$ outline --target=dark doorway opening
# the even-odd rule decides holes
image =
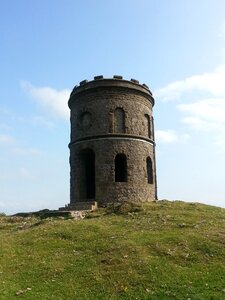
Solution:
[[[126,155],[122,154],[117,154],[115,158],[115,182],[127,182],[127,162]]]
[[[147,169],[147,180],[149,184],[153,184],[153,174],[152,161],[150,157],[147,157],[146,161]]]
[[[80,192],[81,198],[88,200],[89,199],[94,199],[95,197],[95,154],[93,150],[89,149],[84,149],[86,150],[82,150],[80,154],[81,162],[80,182]]]

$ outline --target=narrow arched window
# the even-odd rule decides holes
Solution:
[[[150,157],[147,157],[146,161],[147,177],[147,181],[149,184],[153,184],[153,174],[152,161]]]
[[[124,108],[116,108],[114,114],[114,128],[116,133],[125,133],[125,113],[123,109]]]
[[[152,129],[152,136],[153,140],[155,140],[154,127],[154,118],[152,117],[151,119],[152,123],[151,121]]]
[[[147,130],[147,134],[150,139],[151,137],[151,123],[150,116],[147,114],[145,114],[146,124]]]
[[[127,160],[126,155],[122,154],[117,154],[115,158],[115,182],[127,182]]]
[[[78,176],[80,185],[79,188],[80,198],[83,199],[94,199],[95,197],[95,152],[91,149],[88,148],[86,149],[81,150],[79,158],[80,160],[80,164],[79,162],[80,167],[80,171]]]

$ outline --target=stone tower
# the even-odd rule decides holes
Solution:
[[[97,76],[91,81],[83,80],[79,86],[75,86],[70,96],[68,105],[71,111],[71,140],[69,145],[70,153],[70,200],[69,209],[74,209],[79,202],[97,201],[100,206],[109,203],[127,201],[151,201],[157,199],[156,171],[155,158],[154,126],[152,109],[154,104],[154,100],[151,92],[145,84],[141,85],[137,80],[123,80],[122,76],[115,76],[110,79],[104,79],[103,76]]]

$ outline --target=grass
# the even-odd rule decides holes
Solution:
[[[37,216],[19,217],[0,216],[0,299],[39,299],[43,300],[78,299],[86,300],[97,299],[187,299],[195,300],[210,299],[221,300],[225,299],[225,210],[220,208],[205,205],[180,202],[161,201],[140,205],[127,204],[100,210],[89,214],[84,220],[64,219],[60,217],[43,219]]]

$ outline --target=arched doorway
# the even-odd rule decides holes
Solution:
[[[96,198],[95,197],[95,154],[93,150],[89,149],[85,149],[80,152],[80,179],[79,177],[80,185],[80,198],[84,200],[88,200]]]

